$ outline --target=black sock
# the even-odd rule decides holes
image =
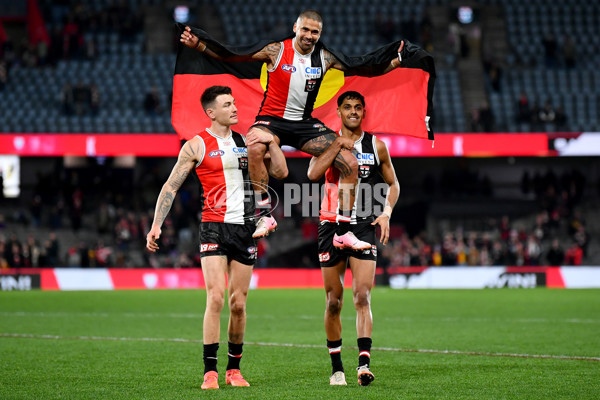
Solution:
[[[338,371],[344,372],[341,356],[341,351],[342,339],[334,341],[327,340],[327,346],[328,348],[332,366],[332,374]]]
[[[271,205],[270,196],[267,190],[266,192],[260,193],[260,200],[257,201],[257,207],[255,207],[259,210],[259,214],[271,217]]]
[[[236,369],[240,370],[240,360],[241,362],[243,344],[235,344],[228,341],[228,359],[227,370]]]
[[[372,339],[368,337],[357,338],[357,343],[359,351],[359,361],[358,363],[359,367],[365,365],[370,366],[370,352],[372,344]]]
[[[338,225],[337,230],[336,232],[338,236],[340,236],[346,233],[350,230],[350,226],[352,210],[340,210],[340,213],[338,217]]]
[[[204,348],[203,357],[205,367],[204,372],[205,374],[210,371],[217,371],[217,353],[219,346],[219,342],[211,344],[204,344]]]

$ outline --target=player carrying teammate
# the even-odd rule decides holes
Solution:
[[[211,121],[211,126],[198,134],[183,145],[171,174],[162,188],[157,201],[153,223],[150,231],[147,235],[147,249],[154,253],[157,249],[162,225],[172,205],[177,192],[191,171],[196,170],[202,190],[202,218],[200,226],[200,251],[207,296],[203,327],[204,357],[204,381],[201,389],[218,389],[217,356],[220,333],[220,315],[225,301],[226,279],[228,283],[228,301],[230,313],[228,329],[228,360],[225,383],[234,386],[250,386],[240,373],[240,366],[246,322],[246,299],[257,254],[255,240],[251,237],[255,228],[254,217],[254,201],[247,175],[248,161],[244,135],[231,131],[231,126],[238,122],[237,111],[231,89],[223,86],[212,86],[205,90],[201,98],[202,107]],[[254,138],[270,148],[269,173],[281,178],[286,174],[284,156],[270,134],[261,131],[261,136]]]
[[[323,20],[319,13],[313,10],[306,10],[301,13],[293,27],[296,37],[280,42],[270,43],[255,53],[242,56],[223,57],[212,50],[186,27],[181,36],[181,42],[188,47],[193,48],[221,61],[266,61],[268,72],[268,83],[262,104],[254,125],[250,129],[247,138],[250,177],[255,191],[260,198],[257,205],[265,210],[252,237],[258,238],[266,236],[277,228],[277,223],[270,213],[270,199],[267,189],[269,174],[263,162],[268,147],[254,136],[254,132],[267,132],[273,134],[278,145],[289,145],[314,156],[320,156],[334,141],[337,135],[320,121],[312,117],[314,104],[326,71],[332,68],[344,71],[348,68],[318,42],[323,28]],[[357,239],[353,233],[349,230],[352,206],[355,196],[355,188],[358,177],[358,162],[351,152],[344,149],[333,158],[333,165],[338,170],[340,178],[339,191],[339,214],[337,218],[338,225],[335,234],[335,247],[362,250],[371,248],[371,244]],[[403,41],[398,50],[398,58],[392,59],[386,67],[381,69],[381,73],[386,73],[400,66],[400,53],[405,45]]]
[[[357,342],[359,351],[358,374],[358,384],[365,386],[373,382],[374,376],[370,369],[371,336],[373,323],[371,311],[371,290],[375,274],[377,249],[375,245],[361,252],[349,252],[332,246],[332,237],[335,245],[335,224],[337,212],[336,188],[340,181],[339,172],[331,166],[339,149],[352,147],[356,151],[359,165],[359,175],[356,200],[352,209],[351,230],[359,240],[375,244],[375,229],[378,224],[381,228],[381,244],[386,245],[389,235],[389,218],[399,196],[399,185],[386,144],[369,133],[363,131],[361,126],[365,113],[365,99],[359,92],[349,91],[339,96],[337,114],[341,118],[342,126],[338,138],[321,156],[312,158],[307,174],[311,180],[318,180],[325,174],[325,195],[321,207],[318,237],[319,258],[326,294],[325,327],[328,347],[332,365],[331,385],[347,385],[341,358],[342,328],[340,316],[343,300],[343,285],[347,264],[351,268],[353,279],[353,300],[357,315]],[[373,189],[380,173],[388,187],[384,210],[378,217],[374,216]]]

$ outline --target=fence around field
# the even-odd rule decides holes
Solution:
[[[473,289],[496,288],[533,288],[537,287],[560,288],[600,288],[600,266],[586,267],[501,267],[416,267],[377,269],[376,285],[387,286],[396,289]],[[108,269],[50,268],[48,269],[9,269],[0,271],[0,289],[4,291],[41,289],[42,290],[112,290],[135,289],[200,289],[205,287],[202,269]],[[254,269],[251,284],[251,289],[280,288],[322,288],[321,270],[317,269]],[[349,289],[352,285],[352,278],[350,270],[346,275],[344,285]]]

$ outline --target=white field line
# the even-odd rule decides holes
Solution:
[[[591,361],[600,362],[600,357],[556,355],[530,354],[506,353],[483,352],[452,350],[422,349],[390,348],[391,347],[372,347],[373,351],[391,352],[460,355],[477,356],[500,357],[542,359],[576,360],[579,361]],[[194,343],[202,343],[203,340],[179,338],[118,337],[84,336],[67,336],[36,334],[10,333],[0,333],[0,338],[42,339],[57,340],[77,340],[100,341],[159,342]],[[244,342],[245,345],[273,347],[306,348],[324,349],[324,345],[284,343],[260,342]],[[344,348],[356,350],[356,347],[348,346]]]
[[[28,312],[24,311],[0,312],[0,317],[46,317],[50,318],[59,317],[69,317],[110,318],[170,318],[193,319],[202,319],[204,314],[196,313],[119,313],[95,312]],[[561,323],[584,324],[600,324],[600,319],[575,319],[577,318],[563,319],[531,318],[491,318],[469,317],[425,317],[421,318],[401,317],[386,317],[377,320],[387,321],[408,322],[492,322],[504,323],[507,322],[530,323]],[[255,319],[281,319],[280,316],[261,314],[250,314],[246,317],[250,320]],[[291,318],[309,320],[323,320],[323,315],[290,315]],[[345,320],[355,320],[355,317],[347,316],[341,316]],[[228,318],[226,312],[222,316]]]

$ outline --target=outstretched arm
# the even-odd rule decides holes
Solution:
[[[273,64],[277,58],[281,47],[281,43],[271,43],[260,50],[254,53],[246,55],[238,55],[227,57],[223,57],[208,48],[205,42],[201,41],[191,30],[190,26],[186,26],[180,37],[180,41],[186,46],[204,53],[211,57],[221,61],[232,62],[255,61],[265,61]]]
[[[325,61],[327,69],[331,68],[346,71],[349,69],[343,64],[329,51],[325,51],[324,56]],[[398,49],[398,57],[393,58],[383,71],[378,72],[377,74],[385,74],[401,66],[401,59],[400,54],[404,48],[404,41],[402,41]],[[362,73],[368,76],[374,73],[366,73]]]
[[[309,179],[313,181],[319,180],[333,163],[341,149],[353,150],[354,146],[354,142],[349,138],[340,136],[336,138],[332,144],[320,155],[311,159],[307,173]]]
[[[387,244],[389,237],[389,219],[390,221],[392,211],[399,197],[400,191],[400,187],[387,147],[383,141],[376,139],[377,150],[380,161],[380,172],[385,182],[390,186],[387,194],[383,213],[378,216],[372,224],[373,225],[379,224],[381,228],[381,234],[380,241],[383,245]]]
[[[201,159],[204,152],[204,145],[202,141],[198,139],[192,139],[184,144],[179,154],[177,162],[173,168],[169,177],[163,186],[160,193],[156,204],[153,222],[150,231],[147,235],[147,243],[146,248],[150,251],[155,253],[158,248],[157,240],[161,235],[161,227],[171,208],[176,195],[179,189],[182,185],[190,172]]]

